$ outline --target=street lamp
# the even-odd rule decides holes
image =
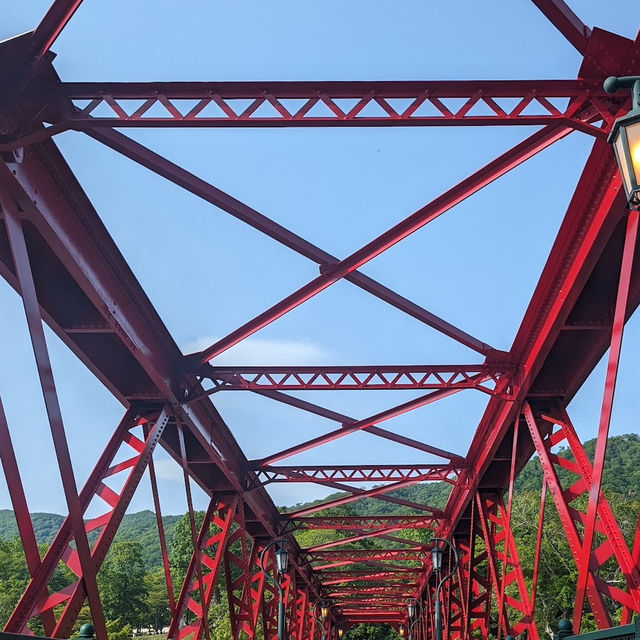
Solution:
[[[443,549],[440,547],[440,543],[444,543],[453,552],[455,563],[450,573],[444,576],[438,583],[436,591],[435,606],[435,619],[436,631],[435,640],[442,640],[442,614],[441,609],[440,594],[443,584],[453,576],[457,569],[459,560],[457,551],[454,545],[446,539],[438,538],[434,538],[433,541],[435,545],[432,551],[432,556],[433,568],[436,575],[436,581],[439,578],[442,568]]]
[[[616,120],[609,136],[608,141],[613,144],[618,164],[620,169],[627,198],[630,208],[636,210],[640,209],[640,76],[615,77],[611,76],[604,81],[604,88],[606,92],[611,94],[621,89],[631,89],[632,95],[632,110],[622,117]]]
[[[413,629],[418,622],[423,618],[423,608],[421,600],[414,600],[408,602],[409,626],[408,624],[409,633],[409,640],[412,640],[413,636]],[[415,618],[417,610],[419,612],[419,616]]]
[[[329,610],[329,604],[325,601],[316,601],[312,609],[313,616],[316,621],[319,625],[322,631],[322,640],[326,640],[326,629],[325,622],[328,616]],[[317,613],[318,605],[320,608],[320,614],[322,619],[318,619]]]
[[[400,626],[399,631],[399,633],[402,638],[404,638],[405,634],[405,630],[404,626]]]
[[[278,614],[278,640],[285,640],[285,597],[284,590],[281,583],[288,569],[289,559],[289,555],[283,539],[275,539],[265,546],[260,555],[260,569],[268,580],[277,587],[279,593]],[[276,566],[279,580],[276,580],[271,574],[267,572],[264,565],[264,561],[267,551],[276,544],[280,544],[275,554],[276,560]]]
[[[344,633],[344,629],[340,628],[338,630],[338,636],[340,639],[342,638]]]

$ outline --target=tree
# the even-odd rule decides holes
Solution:
[[[171,613],[165,574],[163,568],[159,568],[146,574],[145,578],[145,582],[147,590],[147,616],[148,626],[160,634],[162,629],[170,623],[171,619]]]
[[[191,523],[189,513],[186,513],[177,523],[174,529],[170,552],[170,559],[174,584],[179,588],[182,584],[186,575],[194,550]],[[194,516],[196,527],[196,535],[198,535],[201,526],[205,515],[204,511],[195,511]]]
[[[399,635],[389,624],[358,624],[351,628],[344,636],[345,640],[401,640]]]
[[[0,622],[4,626],[28,583],[30,577],[20,538],[15,538],[6,542],[0,539]]]
[[[121,625],[139,628],[144,620],[148,592],[145,580],[145,566],[142,557],[142,546],[136,542],[127,541],[115,543],[98,576],[99,587],[106,619],[110,621],[120,620]]]

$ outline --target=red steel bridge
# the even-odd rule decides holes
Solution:
[[[108,637],[96,577],[142,477],[150,478],[172,611],[171,638],[210,638],[208,611],[220,576],[225,575],[234,638],[254,638],[261,621],[265,638],[276,638],[278,592],[259,567],[260,554],[271,541],[285,538],[291,561],[284,583],[288,635],[296,640],[319,638],[321,631],[311,611],[320,600],[330,601],[329,633],[366,621],[406,627],[408,599],[421,599],[426,614],[414,633],[422,640],[432,637],[435,582],[429,545],[415,543],[406,532],[417,527],[454,543],[460,555],[459,567],[442,592],[447,640],[488,637],[492,607],[499,619],[498,635],[541,637],[533,621],[544,516],[540,516],[533,580],[525,579],[511,525],[514,480],[530,457],[538,455],[544,474],[541,508],[554,502],[577,566],[574,629],[579,632],[583,615],[590,611],[600,629],[612,625],[611,610],[622,607],[622,624],[640,611],[640,529],[629,547],[600,488],[625,323],[640,303],[640,261],[633,256],[638,240],[638,213],[629,211],[607,135],[615,118],[629,110],[629,95],[604,93],[603,78],[640,73],[640,42],[584,24],[563,0],[533,0],[534,4],[583,57],[576,78],[563,80],[294,82],[66,82],[54,71],[52,48],[82,0],[56,0],[34,30],[0,44],[0,204],[0,273],[22,300],[68,511],[65,521],[44,556],[38,548],[6,416],[0,405],[0,456],[32,579],[5,627],[8,632],[29,633],[29,622],[39,617],[47,636],[68,638],[83,604],[88,603],[99,640]],[[535,125],[536,132],[352,253],[338,258],[125,134],[127,128],[484,127]],[[81,132],[250,226],[319,266],[319,275],[198,353],[182,354],[56,145],[56,135],[68,130]],[[510,350],[497,350],[359,270],[367,263],[519,165],[571,134],[592,138],[593,146]],[[214,358],[342,280],[475,352],[474,363],[366,366],[217,366]],[[126,408],[121,418],[83,487],[76,482],[45,335],[46,324]],[[233,392],[254,394],[324,418],[333,425],[329,431],[258,459],[248,460],[216,408],[219,396]],[[393,418],[460,392],[482,394],[487,404],[465,456],[395,433]],[[184,583],[172,584],[153,453],[162,447],[184,473],[194,550]],[[347,448],[350,435],[363,431],[414,451],[415,464],[291,464],[290,457],[339,439]],[[609,353],[595,459],[589,460],[566,408],[604,354]],[[416,398],[364,418],[341,414],[304,399],[301,391],[416,390]],[[344,497],[287,513],[279,513],[265,487],[281,483],[310,483],[345,493]],[[393,490],[432,480],[452,485],[445,509],[403,500]],[[366,498],[413,508],[418,515],[336,516],[326,510]],[[314,528],[338,531],[341,540],[301,549],[293,534]],[[192,493],[197,486],[210,500],[201,528],[196,526]],[[60,592],[51,587],[54,571],[63,562],[77,578]],[[617,563],[620,579],[613,585],[601,577],[602,566]],[[99,517],[84,516],[96,497],[106,506]],[[266,570],[276,577],[274,546],[266,554]],[[359,549],[348,543],[374,538],[378,546]],[[563,485],[557,472],[569,470],[574,482]],[[570,449],[570,459],[554,454],[560,444]],[[579,510],[574,502],[586,494],[589,507]],[[107,483],[118,476],[118,491]]]

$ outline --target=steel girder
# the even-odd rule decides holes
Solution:
[[[506,384],[498,384],[505,373],[506,363],[493,367],[487,365],[401,366],[301,367],[216,367],[210,366],[203,370],[203,374],[214,386],[206,392],[210,394],[223,390],[282,391],[355,390],[399,390],[476,389],[492,394],[503,392]]]
[[[286,534],[292,549],[292,572],[284,578],[288,630],[294,640],[313,640],[320,635],[310,609],[322,595],[333,598],[331,629],[362,621],[407,624],[403,598],[422,598],[427,614],[413,637],[424,640],[432,635],[435,590],[428,549],[403,531],[422,528],[455,540],[461,555],[461,566],[442,594],[449,640],[489,634],[492,597],[498,608],[497,636],[525,631],[532,637],[546,486],[556,502],[579,571],[574,623],[578,631],[585,596],[600,627],[610,622],[605,597],[623,606],[623,621],[640,610],[640,534],[630,550],[600,489],[606,441],[624,323],[640,302],[640,274],[633,268],[638,218],[627,217],[611,152],[603,140],[625,100],[604,95],[601,75],[637,73],[640,44],[584,25],[562,0],[533,1],[584,57],[578,80],[473,82],[133,83],[64,83],[54,73],[48,51],[81,2],[57,0],[36,30],[1,47],[7,98],[0,109],[2,163],[0,167],[0,272],[22,297],[70,514],[45,557],[40,558],[5,415],[0,408],[1,456],[32,580],[6,628],[24,632],[29,621],[39,615],[47,635],[68,636],[81,605],[88,600],[100,640],[107,639],[95,577],[144,469],[149,469],[173,616],[170,638],[209,638],[209,607],[223,566],[234,638],[255,637],[261,616],[265,638],[276,637],[276,594],[256,562],[265,541]],[[110,127],[452,126],[489,125],[541,125],[542,129],[342,261],[228,195]],[[181,354],[50,138],[69,128],[80,130],[245,222],[320,265],[320,277],[203,351],[185,358]],[[511,351],[502,353],[357,271],[361,266],[524,161],[576,130],[597,140]],[[212,367],[207,361],[343,278],[482,355],[486,361],[465,366],[277,368]],[[77,492],[42,326],[43,319],[128,409],[83,490]],[[248,462],[208,397],[220,390],[248,390],[341,423],[337,430],[256,461]],[[377,427],[378,423],[465,389],[483,390],[491,399],[465,458]],[[179,594],[174,593],[152,457],[157,442],[184,468],[194,554]],[[276,461],[361,430],[449,460],[441,465],[275,466]],[[510,526],[514,477],[535,450],[545,473],[532,586],[527,586]],[[564,409],[608,346],[612,352],[595,462],[591,467]],[[362,420],[342,415],[281,391],[423,389],[431,393]],[[282,481],[319,483],[350,495],[289,514],[278,514],[263,485]],[[345,517],[310,514],[369,497],[429,513],[416,516]],[[402,487],[429,480],[448,481],[453,487],[445,512],[386,494]],[[346,537],[306,549],[297,548],[292,532],[314,528],[349,532]],[[197,532],[190,483],[196,482],[211,498],[201,529]],[[48,593],[53,570],[62,560],[79,579],[58,593]],[[606,583],[598,573],[605,562],[617,562],[625,578],[624,588]],[[95,496],[109,505],[105,515],[84,523],[82,516]],[[344,545],[373,537],[397,547],[353,550]],[[578,480],[567,488],[558,482],[557,466],[573,471]],[[550,449],[566,440],[576,462],[554,455]],[[127,475],[120,494],[103,480],[116,474]],[[570,505],[578,496],[590,494],[586,515]],[[112,463],[122,447],[134,450],[126,462]],[[368,491],[342,483],[386,482]],[[99,530],[98,542],[89,548],[87,532]],[[275,575],[274,554],[267,555],[266,570]],[[574,333],[586,326],[591,330],[577,342]],[[74,313],[60,303],[62,291]],[[240,112],[236,100],[251,101]],[[526,424],[530,437],[517,437]]]
[[[54,88],[33,86],[22,94],[23,100],[42,113],[42,119],[51,126],[47,130],[25,139],[31,141],[69,129],[83,130],[98,127],[218,127],[367,126],[545,125],[559,123],[600,136],[601,129],[591,124],[594,119],[611,121],[619,106],[619,101],[606,94],[598,81],[581,79],[553,81],[373,82],[205,83],[61,83]],[[17,131],[11,144],[23,144],[25,140]],[[465,99],[463,104],[454,106],[449,99]],[[157,107],[161,107],[162,115],[157,115]],[[371,116],[372,106],[377,113]]]

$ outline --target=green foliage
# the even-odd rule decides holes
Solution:
[[[171,570],[175,584],[181,584],[187,572],[194,548],[190,515],[187,513],[178,520],[174,527],[170,550]],[[196,537],[204,519],[205,511],[196,511],[194,514]]]
[[[155,518],[151,511],[125,515],[110,552],[98,576],[99,585],[111,640],[130,640],[134,628],[146,627],[159,632],[170,622],[170,611]],[[536,610],[536,622],[541,632],[554,633],[559,617],[572,616],[577,569],[553,501],[549,494],[546,506]],[[610,438],[603,482],[603,490],[609,501],[628,544],[632,544],[640,506],[640,435],[630,434]],[[543,469],[535,457],[527,464],[517,480],[513,506],[512,525],[526,579],[530,586],[534,562]],[[0,511],[0,624],[4,625],[29,581],[29,574],[12,511]],[[164,517],[175,588],[178,595],[193,552],[192,532],[189,516]],[[425,511],[369,498],[317,513],[338,516],[421,514]],[[446,482],[414,485],[389,494],[419,504],[440,508],[445,506],[451,487]],[[210,607],[209,624],[213,640],[232,640],[228,601],[219,597],[222,587]],[[346,633],[343,640],[400,640],[398,635],[389,625],[356,625]],[[54,514],[33,514],[36,535],[41,544],[41,556],[46,552],[46,543],[52,540],[64,517]],[[343,538],[345,533],[332,530],[300,530],[295,535],[301,547],[310,547]],[[77,578],[61,562],[49,586],[52,593],[70,584]],[[431,530],[412,529],[394,532],[395,537],[422,543],[431,539]],[[608,561],[599,572],[602,577],[613,584],[621,582],[620,570],[615,561]],[[360,549],[399,546],[397,542],[367,538],[348,545]],[[568,470],[558,469],[563,486],[569,486],[576,478]],[[92,618],[86,605],[81,611],[74,631]],[[292,510],[348,495],[339,492],[322,500],[285,509]],[[587,499],[583,496],[571,505],[576,509],[585,511]],[[42,625],[36,618],[30,627],[36,634],[43,635]],[[585,443],[587,454],[592,457],[595,447],[595,440]],[[587,615],[583,629],[595,628],[592,616]],[[200,528],[205,513],[196,512],[196,530]],[[618,619],[619,610],[608,601],[614,621]],[[231,548],[232,553],[241,554],[240,542],[236,541]],[[376,568],[357,562],[351,569]],[[515,596],[514,585],[509,585],[506,592]],[[219,577],[219,588],[226,578],[222,570]],[[595,546],[602,543],[602,537],[597,532]],[[232,578],[237,577],[238,567],[232,566]],[[559,455],[569,458],[571,454],[565,449]]]
[[[167,584],[164,569],[160,568],[149,572],[145,575],[145,585],[147,592],[145,612],[146,614],[146,626],[154,630],[158,633],[166,626],[170,624],[171,616]]]
[[[210,610],[209,623],[212,640],[232,640],[232,631],[227,598],[223,598],[219,603],[212,603]]]
[[[55,536],[61,525],[64,520],[63,516],[57,514],[41,513],[35,513],[31,514],[36,539],[39,544],[50,544]],[[0,510],[0,539],[7,541],[20,536],[13,510]]]
[[[162,567],[162,557],[155,514],[151,511],[146,510],[136,513],[125,515],[115,537],[115,542],[130,540],[134,540],[140,543],[143,549],[143,560],[149,568]],[[52,542],[64,519],[62,515],[46,513],[31,513],[35,533],[38,543],[48,545]],[[0,540],[8,541],[19,536],[19,530],[12,510],[0,510]],[[163,517],[163,524],[168,542],[172,539],[174,527],[183,516],[169,515]],[[96,532],[89,535],[90,542],[94,542],[97,536]]]
[[[123,624],[119,618],[106,623],[107,633],[110,640],[131,640],[133,634],[133,630],[131,624]]]
[[[105,617],[112,621],[118,620],[125,626],[140,628],[144,621],[147,605],[148,589],[145,580],[146,569],[142,557],[142,548],[140,543],[128,541],[115,543],[109,556],[98,575],[98,581]]]
[[[19,537],[7,542],[0,540],[0,619],[3,625],[9,617],[28,583],[30,577],[21,543]]]
[[[155,513],[146,509],[145,511],[125,515],[115,537],[115,542],[133,540],[142,544],[142,555],[145,565],[150,569],[163,567],[162,556]],[[172,540],[175,527],[182,516],[172,515],[163,516],[163,525],[168,544]]]
[[[358,624],[345,633],[343,640],[401,640],[400,636],[389,624]]]

